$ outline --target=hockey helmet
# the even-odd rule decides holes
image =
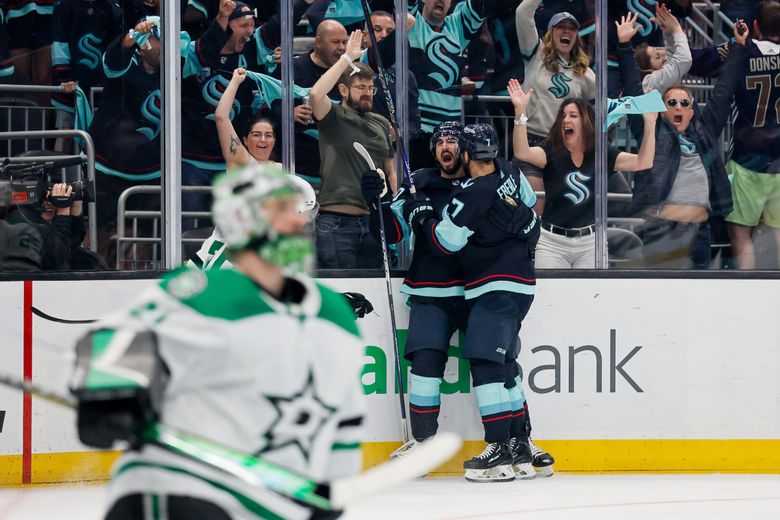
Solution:
[[[435,156],[436,144],[443,137],[447,137],[451,136],[456,138],[460,143],[461,136],[464,126],[463,124],[458,121],[448,121],[440,124],[436,127],[431,137],[429,146],[431,154]]]
[[[316,195],[314,190],[310,183],[298,176],[292,175],[292,180],[299,188],[303,196],[303,204],[298,212],[309,214],[309,221],[314,221],[318,212],[319,204],[316,199]]]
[[[267,260],[281,267],[286,267],[297,271],[308,270],[313,260],[313,246],[310,236],[293,236],[280,234],[273,226],[267,212],[267,204],[273,201],[294,197],[300,200],[299,213],[303,213],[312,209],[302,186],[296,178],[275,165],[263,164],[252,164],[243,168],[229,172],[216,178],[214,183],[212,216],[217,229],[228,249],[232,250],[253,249]]]
[[[498,136],[492,125],[481,123],[467,125],[462,131],[460,144],[460,153],[468,152],[470,160],[492,160],[497,157],[499,148]]]

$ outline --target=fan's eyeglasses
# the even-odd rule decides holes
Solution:
[[[674,98],[670,98],[666,100],[666,102],[667,106],[672,107],[674,107],[679,103],[681,107],[686,108],[690,106],[692,101],[693,100],[686,99],[682,99],[678,100]]]

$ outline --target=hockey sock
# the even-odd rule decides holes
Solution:
[[[526,411],[524,406],[525,398],[521,383],[520,376],[516,376],[513,382],[513,386],[508,389],[510,397],[512,412],[512,419],[510,429],[510,437],[520,437],[524,442],[527,438]]]
[[[508,442],[512,415],[512,409],[509,391],[505,386],[504,366],[497,363],[481,360],[471,360],[471,371],[479,409],[485,433],[485,441],[489,443],[498,442]]]
[[[424,349],[414,353],[409,387],[410,413],[410,421],[413,437],[419,441],[426,439],[436,434],[438,427],[438,418],[440,410],[440,386],[442,382],[447,356],[442,352],[430,349]]]

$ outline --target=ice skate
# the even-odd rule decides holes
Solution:
[[[529,436],[529,445],[532,455],[532,465],[538,475],[547,477],[552,476],[554,472],[553,468],[554,458],[547,452],[538,447]]]
[[[532,464],[532,454],[530,446],[519,438],[514,437],[510,439],[509,446],[513,458],[512,467],[515,473],[516,479],[520,480],[533,479],[537,475]]]
[[[420,446],[420,442],[419,442],[413,438],[392,452],[390,457],[392,459],[408,455],[414,451]]]
[[[463,465],[465,472],[465,479],[471,482],[506,482],[515,480],[515,476],[512,466],[512,454],[507,443],[489,443],[482,453],[469,460],[465,461]]]

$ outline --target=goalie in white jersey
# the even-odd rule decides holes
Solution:
[[[108,448],[118,440],[129,440],[132,448],[121,457],[113,469],[107,520],[152,518],[230,520],[248,518],[335,518],[340,512],[317,509],[216,468],[214,464],[183,457],[148,440],[149,425],[156,422],[295,471],[309,479],[322,483],[359,472],[364,400],[360,379],[364,350],[351,308],[341,295],[322,286],[303,273],[312,260],[313,246],[304,231],[309,220],[301,210],[303,196],[293,177],[272,165],[252,165],[220,177],[215,183],[213,216],[234,268],[205,270],[183,268],[168,274],[131,305],[101,321],[79,341],[71,389],[79,401],[78,427],[81,440],[91,446]]]

